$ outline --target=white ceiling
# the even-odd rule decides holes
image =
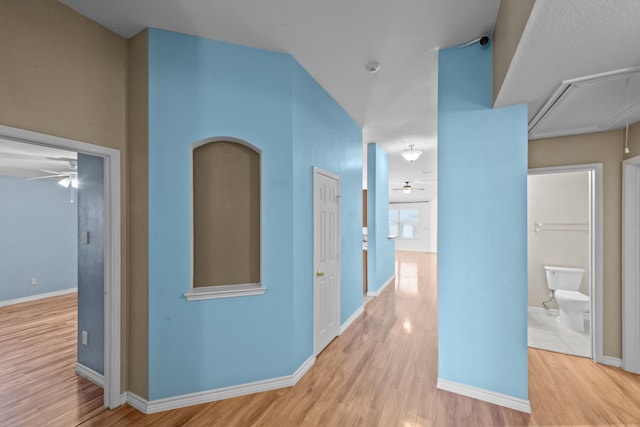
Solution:
[[[292,54],[301,64],[363,128],[363,144],[376,141],[387,151],[390,161],[390,188],[399,188],[406,181],[425,190],[406,195],[399,191],[390,191],[392,201],[432,200],[436,195],[437,169],[437,53],[439,49],[468,41],[493,31],[500,0],[405,0],[398,2],[383,0],[168,0],[59,0],[126,38],[148,26]],[[536,0],[495,106],[528,103],[530,121],[565,82],[585,77],[640,65],[640,0]],[[585,117],[608,117],[596,126],[621,126],[620,107],[624,102],[619,83],[611,87],[573,93],[544,117],[545,125],[557,134],[586,131]],[[407,163],[399,154],[411,144],[425,152],[417,162]],[[632,81],[629,104],[640,105],[640,86],[637,90]],[[382,67],[377,74],[369,74],[364,66],[371,61],[378,61]]]
[[[570,81],[600,74],[640,66],[640,0],[536,0],[496,103],[497,107],[526,102],[529,106],[529,120],[533,119],[559,88],[570,85]],[[626,122],[618,115],[625,109],[626,101],[625,78],[616,80],[602,81],[597,84],[577,84],[566,98],[544,118],[543,126],[534,137],[548,137],[622,128]],[[629,101],[630,106],[640,102],[640,89],[632,79]],[[637,121],[640,117],[636,114],[631,116],[630,123]]]
[[[272,0],[268,1],[248,0],[60,0],[65,4],[127,38],[147,27],[161,28],[244,45],[289,53],[304,67],[363,128],[363,143],[377,142],[389,153],[391,162],[390,176],[393,185],[409,180],[416,186],[435,188],[436,170],[437,114],[437,49],[465,42],[493,30],[500,0]],[[426,151],[414,165],[398,160],[400,152],[410,144]],[[395,191],[392,198],[425,200],[435,198],[435,189],[406,195]],[[379,73],[371,74],[364,67],[371,61],[377,61],[382,65]]]
[[[77,160],[77,153],[33,144],[29,144],[5,139],[0,139],[0,175],[12,176],[30,178],[47,176],[53,174],[50,172],[74,171],[75,169],[69,162]]]

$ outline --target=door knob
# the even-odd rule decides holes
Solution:
[[[318,271],[316,273],[317,278],[318,277],[324,277],[324,272]]]

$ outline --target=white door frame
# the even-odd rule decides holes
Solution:
[[[589,230],[590,248],[590,265],[591,269],[590,284],[591,305],[590,309],[591,319],[591,348],[592,360],[598,363],[611,364],[604,355],[603,350],[603,212],[603,196],[602,171],[603,167],[601,163],[547,167],[529,169],[528,174],[540,174],[585,171],[592,172],[590,182],[590,221],[592,225]]]
[[[121,401],[120,392],[121,335],[120,330],[121,319],[120,315],[121,275],[121,242],[120,235],[121,231],[120,174],[120,151],[115,149],[95,145],[73,140],[0,125],[0,139],[6,139],[19,142],[44,146],[79,152],[104,158],[105,222],[104,301],[104,406],[112,409],[120,405]]]
[[[316,339],[316,321],[315,298],[315,272],[317,271],[316,260],[316,244],[315,240],[316,228],[316,218],[315,193],[317,176],[322,175],[337,180],[338,214],[336,218],[336,230],[337,253],[336,280],[337,286],[336,301],[338,314],[336,335],[338,334],[340,326],[340,302],[341,284],[340,280],[341,268],[341,262],[340,264],[341,254],[340,248],[341,242],[341,235],[340,218],[341,214],[340,193],[340,176],[324,170],[317,167],[313,167],[313,208],[313,219],[314,241],[313,265],[314,267],[313,274],[314,294],[314,327],[313,331],[314,351],[314,355],[317,356],[322,349],[320,349]]]
[[[623,198],[622,221],[622,245],[623,249],[622,260],[622,366],[624,370],[635,373],[640,375],[640,254],[640,155],[623,161]]]

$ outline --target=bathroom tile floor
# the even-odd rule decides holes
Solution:
[[[581,333],[565,327],[559,324],[557,320],[558,313],[554,310],[549,312],[528,310],[528,346],[534,348],[568,354],[584,357],[591,358],[590,326],[588,320],[585,320],[585,332]]]

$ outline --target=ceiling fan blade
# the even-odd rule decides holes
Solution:
[[[54,175],[49,175],[37,177],[27,178],[27,180],[34,180],[50,178],[63,177],[65,176],[63,175],[58,174]]]

